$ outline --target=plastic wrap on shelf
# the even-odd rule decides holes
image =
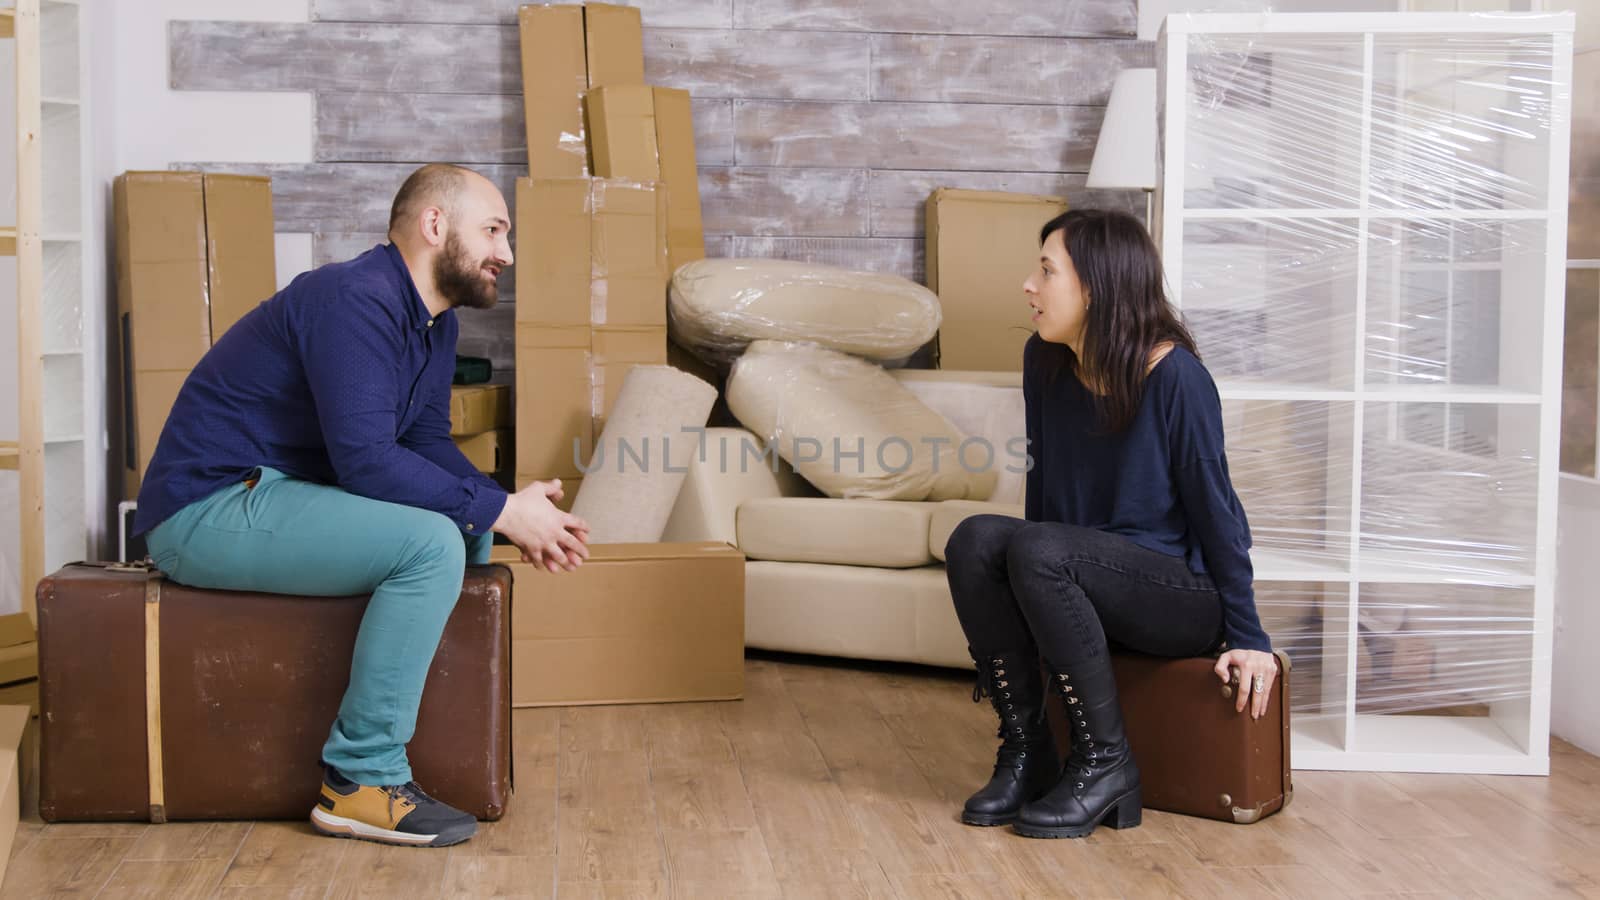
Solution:
[[[895,500],[989,499],[1002,466],[1025,467],[1025,446],[994,447],[985,438],[964,435],[878,365],[813,344],[757,341],[736,361],[727,383],[726,398],[733,415],[765,443],[755,451],[769,449],[825,494],[832,497]],[[762,458],[719,461],[719,465],[776,465],[769,454]]]
[[[672,340],[714,365],[727,366],[755,340],[804,341],[887,365],[901,365],[936,334],[942,319],[937,296],[927,288],[895,275],[854,271],[830,266],[772,259],[704,259],[684,265],[673,274],[669,294],[669,323]]]
[[[1536,661],[1535,593],[1548,588],[1548,510],[1541,507],[1541,477],[1554,463],[1543,437],[1560,406],[1549,401],[1547,328],[1550,228],[1567,173],[1552,171],[1554,135],[1565,135],[1566,92],[1553,35],[1525,29],[1495,32],[1488,18],[1443,34],[1390,31],[1371,16],[1340,32],[1326,16],[1316,30],[1294,28],[1292,16],[1266,16],[1225,34],[1217,18],[1174,16],[1162,41],[1184,41],[1183,96],[1165,98],[1162,190],[1180,192],[1164,249],[1179,305],[1222,392],[1232,477],[1252,525],[1258,608],[1275,645],[1295,659],[1294,707],[1302,722],[1384,712],[1495,716],[1530,700]],[[1182,119],[1181,141],[1173,142],[1173,115]]]

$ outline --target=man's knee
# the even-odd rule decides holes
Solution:
[[[1004,561],[1007,548],[1012,535],[1018,529],[1019,520],[1006,516],[983,514],[968,517],[960,522],[952,532],[945,546],[946,564],[953,562],[957,565],[969,564],[982,566]]]
[[[459,570],[465,567],[466,551],[461,531],[450,519],[439,513],[419,510],[413,528],[412,541],[415,550],[414,557],[420,562],[429,566]]]

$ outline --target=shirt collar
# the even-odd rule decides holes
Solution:
[[[399,276],[408,298],[405,304],[409,326],[412,330],[423,332],[437,325],[442,317],[449,314],[449,309],[437,316],[432,316],[421,297],[401,252],[393,243],[387,243],[382,246]]]

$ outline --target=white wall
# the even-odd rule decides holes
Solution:
[[[309,0],[142,0],[136,5],[120,0],[85,0],[89,69],[92,206],[88,235],[95,236],[89,255],[102,306],[85,310],[86,330],[102,351],[89,357],[101,370],[90,373],[90,384],[106,385],[104,366],[111,349],[106,340],[108,316],[115,307],[110,214],[112,180],[120,172],[138,169],[166,169],[185,162],[309,162],[312,157],[312,99],[311,94],[173,91],[169,86],[167,33],[171,20],[307,21]],[[116,551],[115,502],[108,502],[103,473],[93,472],[100,479],[89,487],[91,527],[102,558],[112,558]],[[311,266],[311,235],[277,235],[276,252],[280,285]],[[88,404],[90,409],[104,411],[104,399]]]
[[[308,21],[309,0],[141,0],[136,9],[118,0],[90,0],[97,14],[116,18],[109,69],[115,73],[109,97],[96,101],[97,120],[111,128],[114,152],[99,175],[106,186],[117,172],[133,169],[164,169],[178,162],[242,162],[291,163],[312,161],[314,101],[309,93],[173,91],[169,86],[167,34],[170,20]],[[311,266],[310,235],[279,235],[277,259],[280,285]]]
[[[1600,754],[1600,663],[1600,605],[1595,602],[1600,580],[1600,504],[1600,482],[1565,475],[1561,478],[1558,538],[1558,570],[1553,667],[1551,732],[1593,753]]]

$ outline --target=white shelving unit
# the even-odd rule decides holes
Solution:
[[[1571,14],[1352,14],[1176,15],[1168,18],[1159,46],[1162,168],[1157,229],[1171,288],[1222,391],[1234,478],[1254,529],[1258,606],[1275,642],[1295,659],[1293,762],[1300,768],[1547,774],[1572,38]]]
[[[22,605],[32,615],[34,587],[41,577],[65,563],[89,557],[90,465],[98,462],[100,416],[92,409],[90,351],[97,337],[85,307],[90,294],[82,231],[88,217],[85,84],[80,4],[63,0],[17,0],[15,9],[4,11],[16,59],[17,171],[14,239],[0,242],[15,254],[17,267],[18,433],[15,455],[19,477]]]

